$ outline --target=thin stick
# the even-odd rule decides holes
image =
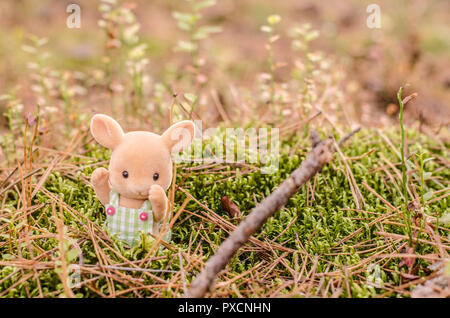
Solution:
[[[183,285],[183,290],[186,291],[186,282],[184,269],[183,264],[183,260],[181,251],[178,252],[180,267],[181,274]]]
[[[198,275],[185,295],[185,297],[203,297],[211,287],[216,276],[229,262],[238,249],[246,243],[249,239],[266,221],[270,217],[283,206],[284,206],[292,195],[302,186],[322,169],[328,162],[332,160],[334,150],[332,138],[321,141],[315,131],[311,131],[311,137],[313,144],[313,148],[301,165],[275,191],[252,210],[249,214],[220,246],[215,254],[207,262],[202,272]],[[349,138],[343,137],[344,141]],[[352,131],[351,135],[355,134]]]

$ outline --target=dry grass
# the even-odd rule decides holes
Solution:
[[[379,92],[365,84],[380,76],[362,72],[355,77],[355,69],[364,68],[367,62],[363,56],[350,67],[332,53],[317,52],[313,43],[309,43],[307,51],[289,51],[290,41],[284,31],[291,27],[283,12],[290,12],[285,5],[276,6],[283,20],[275,31],[281,33],[281,40],[273,39],[274,54],[268,62],[264,44],[268,39],[261,33],[261,42],[250,31],[230,33],[235,28],[240,14],[231,13],[220,41],[214,35],[200,42],[199,53],[173,53],[161,57],[151,49],[135,52],[141,43],[158,45],[139,32],[138,42],[127,43],[118,27],[121,22],[111,18],[103,30],[94,29],[97,17],[94,17],[91,29],[99,31],[91,40],[98,37],[105,41],[92,61],[81,66],[81,71],[68,60],[61,66],[63,58],[54,47],[52,38],[47,45],[40,37],[20,38],[20,45],[28,45],[21,61],[10,59],[17,71],[2,79],[8,89],[2,89],[1,106],[5,109],[7,126],[1,136],[2,153],[0,167],[0,297],[181,297],[208,260],[239,223],[222,208],[221,199],[227,195],[240,209],[243,217],[298,167],[310,149],[307,137],[311,128],[338,140],[357,124],[364,123],[364,128],[342,149],[339,148],[334,160],[294,195],[285,207],[266,222],[249,240],[218,276],[215,288],[208,297],[409,297],[414,288],[442,274],[429,268],[430,264],[446,266],[450,249],[449,225],[440,221],[448,215],[450,162],[448,158],[448,130],[444,123],[414,121],[415,116],[408,116],[409,129],[406,131],[406,186],[413,244],[408,244],[407,224],[401,207],[405,204],[397,118],[385,114],[374,106],[384,102],[377,100],[368,106],[367,98],[389,94],[392,82]],[[182,119],[202,120],[203,129],[218,127],[221,133],[226,127],[280,127],[280,168],[274,174],[261,174],[261,164],[194,162],[174,165],[174,180],[169,195],[173,241],[166,243],[160,237],[143,238],[141,244],[131,249],[109,236],[104,227],[105,211],[87,181],[95,167],[106,166],[110,153],[92,140],[87,127],[92,113],[103,112],[114,115],[127,130],[143,129],[161,132],[173,122]],[[231,10],[222,4],[208,9],[200,23],[203,26],[215,23],[213,18]],[[187,34],[174,32],[165,20],[157,22],[169,30],[168,42],[159,45],[170,46]],[[220,42],[231,38],[233,43],[243,43],[245,52],[225,49]],[[171,11],[186,9],[158,3],[155,6],[164,17]],[[72,286],[66,279],[79,269],[80,285]],[[267,6],[257,7],[265,13],[257,13],[258,26],[265,24]],[[123,27],[149,23],[140,17]],[[393,62],[404,65],[395,49]],[[45,52],[52,51],[58,59],[46,59]],[[149,54],[153,58],[150,68],[144,65]],[[123,41],[120,47],[113,47],[109,41]],[[140,71],[130,74],[126,67],[137,67]],[[126,10],[130,8],[124,3],[113,10]],[[413,88],[423,95],[419,81]],[[205,138],[205,146],[215,142],[213,138]],[[251,6],[248,2],[241,5],[243,10]],[[19,68],[28,63],[28,71]]]

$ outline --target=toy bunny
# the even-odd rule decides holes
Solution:
[[[190,121],[182,121],[174,124],[161,135],[144,131],[135,131],[124,133],[121,127],[113,118],[98,113],[92,118],[90,128],[92,134],[98,143],[112,150],[109,169],[98,168],[92,173],[91,182],[98,198],[105,207],[107,215],[107,230],[113,235],[133,246],[139,241],[140,232],[158,234],[162,222],[165,218],[168,208],[168,200],[165,192],[171,184],[172,174],[172,164],[171,153],[177,153],[189,146],[194,136],[194,124]],[[169,230],[164,240],[169,241],[171,234]]]

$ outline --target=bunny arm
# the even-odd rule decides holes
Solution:
[[[153,214],[154,220],[155,222],[159,222],[162,221],[168,209],[168,200],[166,194],[164,190],[160,185],[155,184],[153,185],[152,185],[149,191],[149,199],[152,205]]]
[[[97,196],[102,204],[105,205],[109,202],[109,196],[111,189],[110,185],[109,184],[109,171],[104,168],[99,168],[95,169],[91,176],[91,183]]]

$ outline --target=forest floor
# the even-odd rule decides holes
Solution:
[[[60,2],[0,4],[4,16],[0,21],[0,101],[1,117],[0,190],[0,297],[181,297],[219,246],[247,214],[298,167],[311,149],[310,130],[316,130],[322,138],[331,136],[338,140],[358,126],[363,128],[335,153],[332,161],[300,190],[242,247],[218,277],[209,297],[449,297],[450,185],[448,84],[446,55],[450,49],[442,39],[446,1],[411,6],[406,16],[391,2],[384,3],[387,27],[376,32],[354,26],[365,22],[366,9],[355,1],[329,7],[309,0],[302,5],[263,1],[257,5],[250,1],[219,3],[205,1],[201,10],[188,2],[165,1],[126,3],[107,0],[97,2],[81,1],[85,25],[78,31],[58,27],[68,16]],[[105,226],[105,211],[88,180],[96,167],[107,167],[111,152],[97,144],[88,130],[93,113],[111,114],[127,131],[139,129],[162,133],[174,120],[193,119],[203,132],[215,128],[215,136],[197,138],[193,143],[214,158],[227,129],[278,129],[277,166],[271,173],[264,173],[265,161],[202,161],[177,163],[173,187],[168,191],[172,218],[172,240],[168,243],[144,236],[136,247],[130,248],[109,234]],[[405,130],[401,130],[397,90],[409,82],[403,97],[419,94],[405,105]],[[413,16],[417,18],[417,27],[406,30]],[[310,23],[296,24],[299,15]],[[227,200],[231,200],[237,207],[230,209]],[[198,23],[190,24],[200,12]],[[402,150],[402,132],[406,144]]]

